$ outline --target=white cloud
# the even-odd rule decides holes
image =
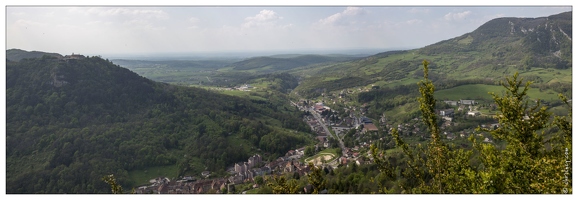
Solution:
[[[277,21],[282,19],[284,18],[277,15],[274,11],[264,9],[266,10],[261,10],[258,14],[252,17],[246,17],[245,20],[246,21],[242,26],[247,28],[251,27],[262,26],[271,26],[275,25]]]
[[[502,16],[547,16],[559,11],[540,7],[505,8],[487,7],[401,7],[385,8],[369,6],[365,7],[319,7],[303,8],[299,7],[267,8],[230,7],[220,8],[185,7],[181,8],[163,7],[81,7],[6,7],[6,36],[7,48],[16,48],[64,53],[76,52],[105,53],[152,52],[250,50],[326,48],[357,48],[418,47],[471,32],[480,25],[491,19]],[[571,7],[565,7],[563,11],[571,11]]]
[[[362,15],[366,13],[366,12],[367,11],[362,8],[356,7],[347,7],[345,10],[339,13],[334,14],[330,16],[319,20],[319,24],[320,23],[324,25],[336,25],[345,24],[345,22],[348,18],[352,18],[353,16]],[[354,21],[351,23],[355,23]]]
[[[363,14],[365,12],[362,8],[356,7],[347,7],[345,11],[343,11],[343,14],[346,15],[352,15]]]
[[[260,13],[253,17],[248,17],[244,19],[247,21],[268,21],[273,20],[282,19],[282,17],[279,17],[274,11],[270,10],[261,10]]]
[[[190,25],[190,26],[187,27],[187,29],[195,29],[199,28],[198,25],[198,24],[200,21],[201,20],[195,17],[192,17],[188,19],[188,21]]]
[[[169,15],[165,12],[163,10],[141,9],[117,8],[108,8],[94,7],[89,9],[77,8],[73,8],[69,9],[69,12],[73,12],[82,13],[86,15],[95,15],[103,17],[125,16],[132,17],[148,18],[163,19],[168,19]]]
[[[444,18],[445,20],[452,21],[457,21],[462,20],[472,13],[471,11],[465,11],[463,12],[455,13],[451,12],[445,15]]]

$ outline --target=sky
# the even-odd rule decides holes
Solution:
[[[248,51],[267,52],[333,51],[355,49],[410,49],[422,47],[471,32],[489,20],[500,17],[543,17],[572,10],[571,6],[434,6],[357,6],[353,5],[335,6],[164,6],[35,6],[31,5],[19,6],[6,5],[6,48],[54,52],[66,55],[73,53],[93,55],[222,52],[239,52]]]

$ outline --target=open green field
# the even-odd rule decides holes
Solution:
[[[411,119],[410,115],[416,113],[414,112],[419,112],[419,103],[418,105],[417,100],[414,102],[409,103],[399,106],[397,106],[390,110],[386,111],[385,112],[385,113],[387,117],[391,122],[392,123],[401,123],[404,121]]]
[[[572,81],[572,70],[571,68],[562,70],[556,69],[555,69],[533,68],[532,69],[528,71],[520,72],[520,76],[522,77],[527,76],[539,76],[541,80],[545,83],[554,83],[558,82],[567,83],[571,83]]]
[[[133,184],[133,187],[150,184],[149,180],[159,177],[167,177],[172,180],[173,179],[177,176],[178,170],[177,165],[169,165],[167,166],[163,166],[151,167],[147,169],[138,170],[130,171],[128,172],[129,176],[130,179]]]
[[[189,85],[192,87],[196,87],[206,89],[211,91],[220,93],[228,95],[251,99],[267,101],[265,100],[268,100],[258,95],[263,95],[267,92],[265,89],[261,89],[258,87],[256,87],[250,91],[230,90],[225,90],[225,88],[215,87],[209,86]]]
[[[548,112],[550,112],[556,115],[561,116],[567,116],[569,112],[569,110],[567,106],[565,105],[562,105],[554,107],[548,109]],[[572,105],[571,103],[570,105]]]
[[[234,96],[242,97],[245,98],[249,98],[257,100],[261,100],[265,101],[268,100],[260,96],[255,95],[251,95],[253,94],[253,91],[248,91],[230,90],[221,90],[223,91],[219,91],[223,94]]]
[[[452,100],[469,99],[478,100],[482,100],[491,101],[492,97],[488,92],[493,92],[497,95],[501,95],[506,89],[502,86],[491,85],[475,84],[469,85],[464,85],[448,89],[437,91],[434,94],[437,99]],[[536,88],[530,88],[528,91],[528,95],[530,99],[541,99],[547,101],[554,101],[558,99],[557,95],[553,90],[540,91]]]

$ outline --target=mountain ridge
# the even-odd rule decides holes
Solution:
[[[19,61],[23,59],[32,58],[40,58],[45,55],[60,58],[64,57],[60,54],[56,53],[51,53],[39,51],[29,51],[18,49],[10,49],[6,51],[6,59],[10,61]]]
[[[121,185],[134,186],[141,183],[130,182],[129,171],[158,166],[176,166],[171,176],[200,173],[205,170],[211,170],[218,174],[225,174],[224,169],[234,163],[244,160],[259,149],[268,152],[265,158],[278,156],[290,149],[298,148],[313,141],[309,128],[301,119],[301,113],[284,102],[275,102],[272,94],[269,101],[261,101],[214,93],[204,89],[178,86],[152,81],[102,58],[94,56],[68,60],[55,57],[45,56],[39,58],[24,59],[17,62],[7,62],[6,120],[7,193],[106,193],[110,188],[99,179],[105,175],[114,173]]]
[[[496,81],[508,74],[512,74],[517,71],[532,77],[541,77],[533,70],[564,70],[572,67],[572,45],[570,36],[572,19],[570,11],[546,17],[532,18],[499,18],[488,21],[473,31],[460,36],[438,42],[421,48],[409,50],[384,52],[355,60],[320,66],[316,69],[307,69],[299,71],[291,71],[295,74],[307,74],[302,84],[295,91],[308,97],[320,96],[323,91],[328,92],[362,86],[376,85],[386,87],[392,83],[399,83],[404,84],[417,82],[421,71],[420,67],[423,60],[427,60],[430,64],[430,74],[445,79],[463,80],[472,79],[486,79]],[[548,73],[546,82],[558,78],[551,78],[557,74]],[[357,78],[357,83],[351,82]]]

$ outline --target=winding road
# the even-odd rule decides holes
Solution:
[[[345,155],[346,153],[345,149],[346,149],[344,144],[342,140],[337,136],[335,136],[330,132],[325,123],[322,122],[321,119],[320,115],[311,108],[308,108],[310,112],[316,119],[321,125],[326,133],[328,135],[332,137],[338,141],[339,143],[339,147],[340,147],[342,151],[342,155]]]

